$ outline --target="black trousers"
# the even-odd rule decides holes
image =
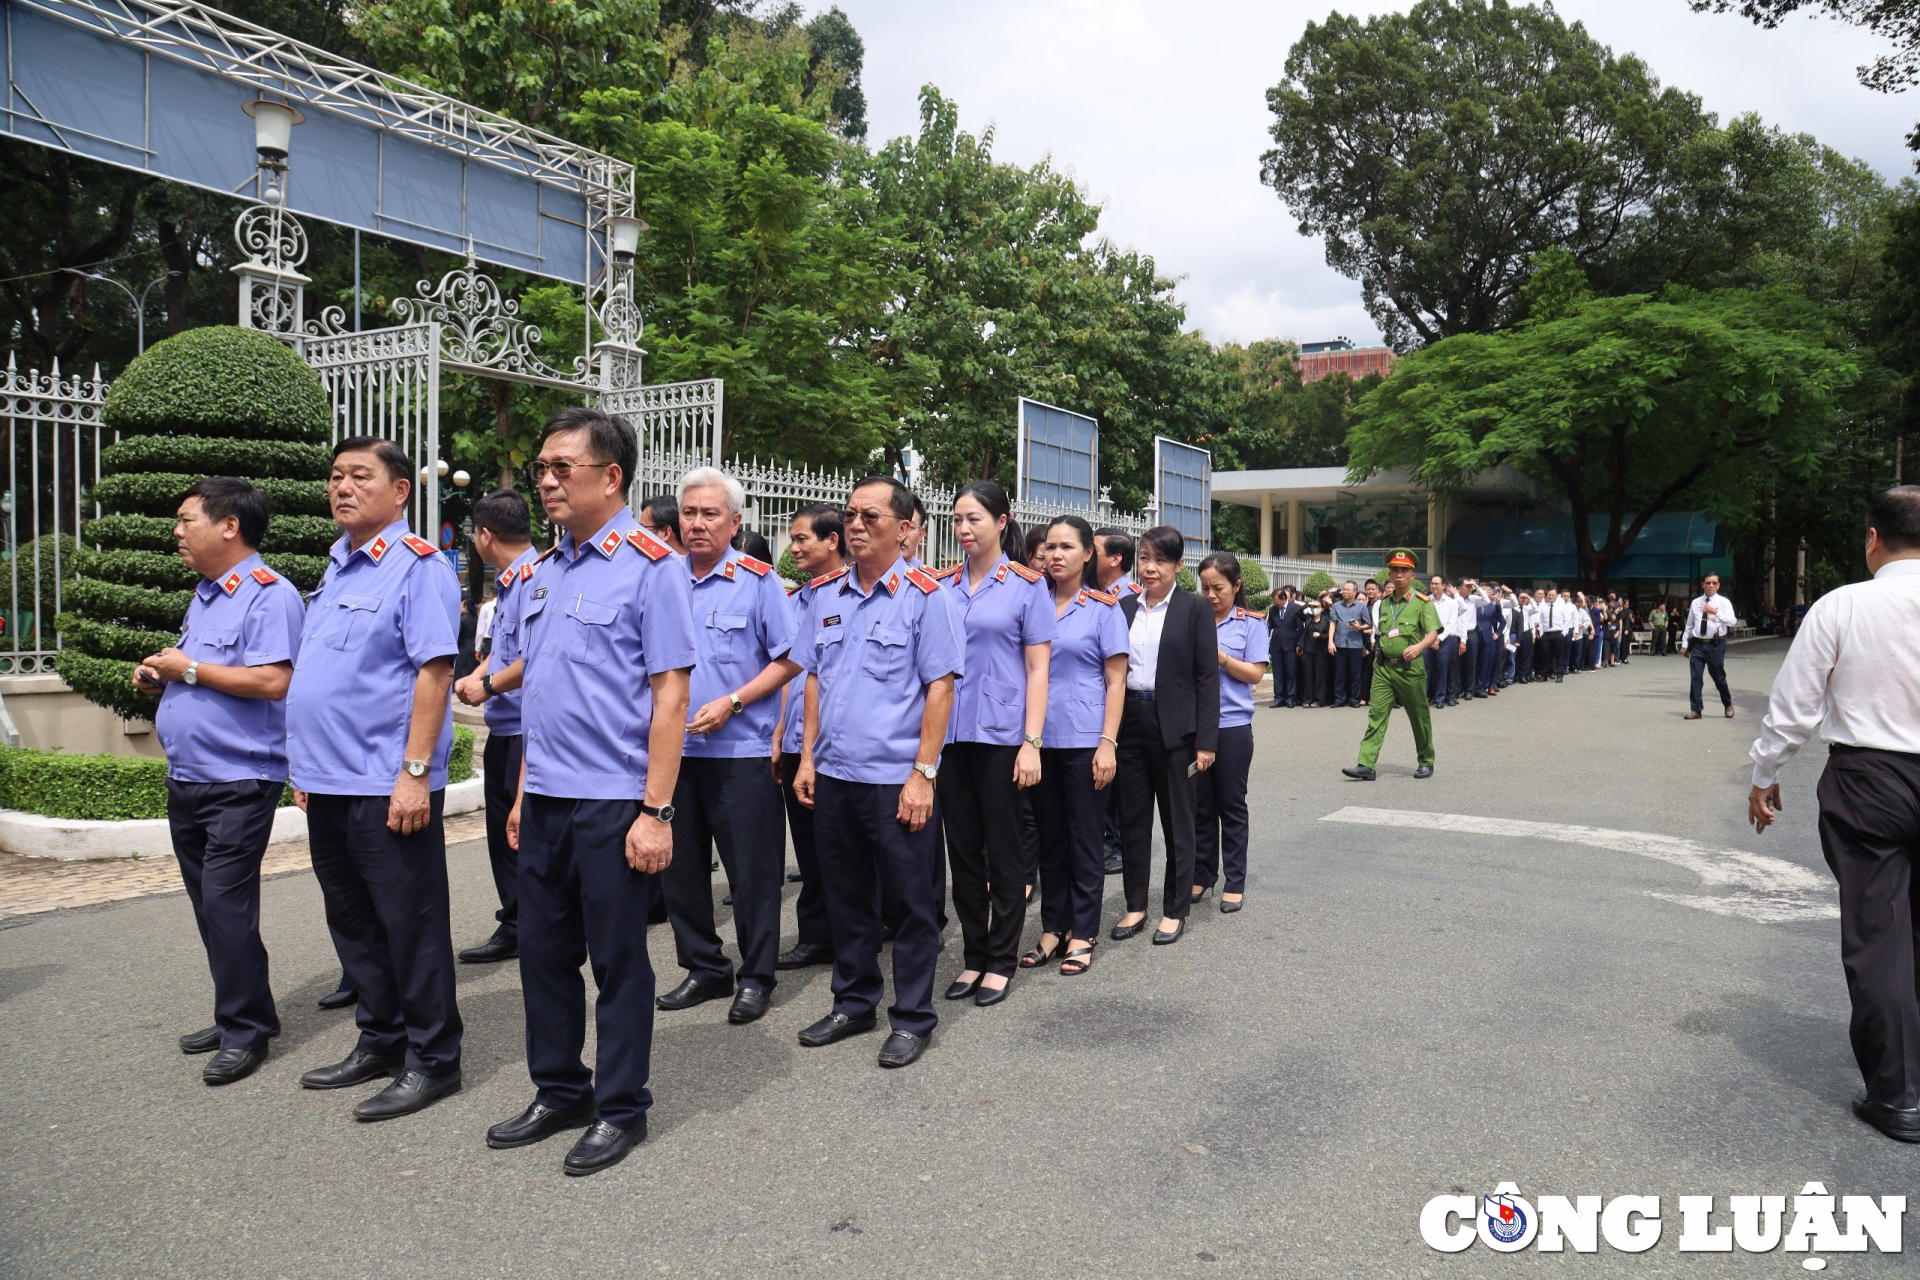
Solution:
[[[1335,706],[1358,705],[1364,698],[1361,677],[1365,650],[1359,646],[1337,647],[1334,656],[1334,685],[1333,702]]]
[[[1427,693],[1429,702],[1438,706],[1457,697],[1457,660],[1459,656],[1457,641],[1441,638],[1433,649],[1427,650],[1423,656],[1427,671]]]
[[[1224,872],[1223,892],[1240,894],[1245,892],[1249,839],[1248,781],[1254,752],[1252,725],[1221,726],[1215,762],[1211,769],[1194,775],[1197,828],[1193,884],[1211,886],[1217,882],[1219,870]]]
[[[488,852],[492,874],[501,906],[495,917],[508,936],[517,936],[518,906],[518,852],[508,842],[506,836],[507,817],[518,795],[525,740],[523,735],[490,735],[483,750],[483,781]]]
[[[964,964],[966,969],[1009,976],[1015,972],[1026,910],[1025,888],[1036,876],[1021,830],[1021,795],[1013,777],[1018,747],[970,742],[949,743],[943,753],[938,782],[955,913],[962,929]]]
[[[1849,1038],[1870,1099],[1903,1109],[1920,1105],[1920,998],[1917,994],[1916,951],[1920,949],[1920,878],[1915,875],[1916,854],[1920,854],[1920,756],[1833,744],[1818,790],[1820,839],[1825,857],[1838,882],[1841,913],[1841,953],[1852,1009]]]
[[[359,1049],[389,1057],[405,1052],[405,1067],[436,1077],[459,1068],[463,1027],[456,1001],[443,818],[444,791],[434,791],[429,825],[410,835],[397,835],[385,826],[391,797],[309,794],[307,812],[312,864],[323,895],[327,922],[345,976],[358,994]]]
[[[221,1048],[259,1051],[279,1024],[270,986],[268,954],[260,938],[260,868],[284,784],[254,780],[214,783],[167,781],[167,810],[173,846],[208,961],[214,989],[214,1021],[221,1033]]]
[[[1457,687],[1464,696],[1473,697],[1479,692],[1478,673],[1483,644],[1478,632],[1470,629],[1466,636],[1467,646],[1465,653],[1461,655],[1457,669]]]
[[[1094,786],[1092,767],[1095,748],[1051,748],[1042,750],[1042,778],[1029,792],[1038,835],[1042,930],[1056,935],[1069,934],[1078,939],[1098,939],[1105,884],[1103,826],[1107,795]]]
[[[1724,667],[1726,642],[1724,637],[1708,640],[1693,636],[1688,642],[1690,677],[1689,699],[1691,710],[1700,713],[1703,709],[1703,672],[1710,673],[1724,708],[1732,706],[1732,697]]]
[[[694,976],[733,978],[734,967],[724,954],[716,928],[711,869],[712,852],[716,844],[733,898],[732,911],[741,961],[738,974],[741,984],[771,991],[776,984],[775,960],[778,950],[782,890],[785,878],[785,848],[781,793],[773,779],[769,758],[717,758],[684,756],[675,792],[674,859],[661,877],[680,966]]]
[[[1270,648],[1270,661],[1274,683],[1273,701],[1291,706],[1298,705],[1300,698],[1300,658],[1291,646],[1283,647],[1276,644]]]
[[[1538,641],[1541,652],[1542,677],[1551,676],[1556,679],[1563,678],[1567,671],[1568,638],[1563,631],[1544,631]]]
[[[525,1010],[528,1069],[540,1103],[563,1110],[593,1098],[599,1119],[623,1129],[632,1127],[652,1105],[648,1086],[656,984],[645,937],[653,877],[634,870],[625,859],[625,836],[640,813],[637,800],[568,799],[529,794],[524,797],[521,826],[520,895],[522,910],[520,968]],[[590,1073],[581,1058],[585,1037],[585,989],[580,966],[590,961],[595,982],[596,1065]]]
[[[1514,680],[1519,683],[1532,682],[1534,670],[1534,640],[1530,633],[1519,635],[1515,640],[1514,661]]]
[[[1115,785],[1119,790],[1124,861],[1123,880],[1127,912],[1146,912],[1151,866],[1151,825],[1154,808],[1158,806],[1166,855],[1163,892],[1163,916],[1182,919],[1189,914],[1197,822],[1193,779],[1186,772],[1196,756],[1192,745],[1164,747],[1156,703],[1128,694],[1124,705]]]
[[[814,810],[800,803],[793,789],[793,780],[798,768],[800,758],[797,753],[784,753],[779,758],[778,764],[781,793],[783,797],[797,865],[802,878],[796,905],[798,931],[797,944],[804,946],[830,946],[831,939],[816,847]]]
[[[835,955],[833,978],[834,1011],[859,1019],[875,1013],[885,989],[879,966],[883,910],[897,925],[893,948],[894,1003],[887,1011],[893,1029],[925,1037],[938,1024],[931,1001],[939,939],[933,895],[933,822],[914,833],[897,819],[901,785],[853,782],[819,774],[815,786],[815,838]]]

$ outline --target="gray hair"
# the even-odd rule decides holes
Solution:
[[[746,495],[743,485],[735,478],[716,467],[702,466],[689,471],[681,479],[678,486],[678,496],[683,506],[687,495],[693,489],[712,486],[721,488],[725,494],[729,514],[736,515],[743,513],[746,502]]]

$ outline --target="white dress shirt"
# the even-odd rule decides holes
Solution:
[[[1686,627],[1680,639],[1680,648],[1685,649],[1691,640],[1723,638],[1738,624],[1731,602],[1722,595],[1707,596],[1703,594],[1695,598],[1689,608]],[[1717,608],[1714,615],[1706,615],[1703,606],[1710,602]],[[1702,633],[1703,624],[1706,629],[1704,637]]]
[[[1442,640],[1465,640],[1468,628],[1468,621],[1472,616],[1472,606],[1468,601],[1456,594],[1436,599],[1435,604],[1442,622]]]
[[[1157,671],[1157,662],[1163,629],[1173,594],[1171,589],[1157,606],[1150,606],[1144,593],[1141,597],[1129,630],[1129,663],[1126,684],[1128,690],[1153,693]]]
[[[1754,787],[1772,787],[1783,765],[1816,730],[1825,742],[1920,755],[1920,564],[1920,559],[1905,558],[1884,563],[1873,579],[1833,589],[1812,604],[1774,682],[1761,734],[1751,749]]]

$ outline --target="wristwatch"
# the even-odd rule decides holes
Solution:
[[[428,760],[416,760],[410,759],[404,761],[405,770],[410,777],[419,778],[426,776],[429,772],[430,766]]]
[[[482,675],[481,685],[485,693],[488,698],[495,696],[495,691],[492,685],[491,676],[491,672]]]
[[[644,814],[655,818],[664,824],[671,825],[676,814],[675,806],[670,803],[659,807],[650,806],[643,801],[639,805],[640,812]]]
[[[1038,734],[1026,736],[1023,740],[1026,744],[1033,746],[1036,750],[1043,749],[1043,736]]]
[[[732,712],[737,715],[743,712],[744,704],[737,691],[728,694],[728,699]]]
[[[937,779],[938,771],[938,766],[916,762],[913,766],[914,771],[926,778],[929,782],[933,782]]]
[[[198,675],[199,661],[190,661],[185,668],[183,679],[186,684],[192,686],[197,686],[199,682]]]

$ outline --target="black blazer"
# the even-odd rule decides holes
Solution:
[[[1176,587],[1172,592],[1162,630],[1155,677],[1155,699],[1165,749],[1188,746],[1196,750],[1217,751],[1220,705],[1217,627],[1210,607],[1199,595]],[[1145,594],[1131,594],[1122,599],[1121,608],[1130,628]]]
[[[1269,609],[1268,622],[1270,637],[1270,646],[1289,653],[1299,646],[1304,620],[1304,608],[1297,602],[1289,600],[1286,604]]]

